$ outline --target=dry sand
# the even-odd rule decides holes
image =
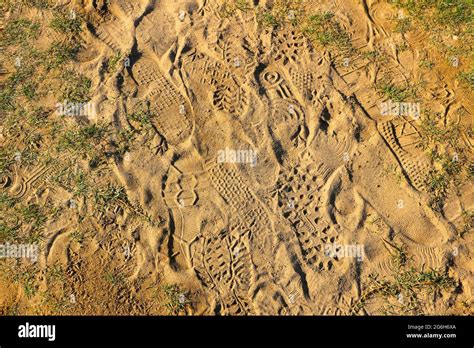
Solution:
[[[472,224],[474,193],[472,182],[472,124],[473,106],[472,91],[456,81],[456,70],[428,42],[429,33],[416,29],[400,35],[395,29],[399,9],[383,1],[308,1],[285,7],[286,22],[275,29],[261,24],[262,15],[280,2],[249,1],[247,10],[219,1],[113,0],[65,3],[65,9],[75,9],[87,23],[81,33],[82,47],[72,67],[91,80],[96,115],[81,120],[82,124],[110,124],[111,133],[144,126],[126,117],[141,107],[149,107],[152,122],[123,153],[110,155],[107,140],[102,153],[108,153],[103,174],[124,188],[125,197],[102,211],[92,206],[92,199],[76,199],[72,209],[63,207],[72,196],[71,190],[50,184],[54,172],[83,165],[66,151],[47,165],[25,166],[14,164],[4,181],[3,191],[16,200],[44,205],[49,201],[64,208],[58,217],[49,217],[41,233],[40,256],[33,273],[38,291],[26,297],[24,284],[11,277],[0,285],[0,310],[7,314],[15,309],[20,313],[141,314],[166,313],[165,301],[174,314],[344,315],[365,314],[469,314],[473,291]],[[437,123],[441,130],[456,124],[462,129],[457,141],[468,168],[435,209],[426,179],[435,164],[428,155],[432,142],[423,148],[422,121],[427,108],[438,113]],[[325,48],[312,41],[291,23],[293,16],[331,11],[334,20],[350,38],[352,50],[343,47]],[[424,81],[414,98],[408,96],[400,107],[377,89],[385,82],[414,86]],[[7,16],[23,15],[46,23],[52,16],[47,10],[24,8]],[[45,27],[38,42],[47,47],[59,34]],[[64,300],[60,311],[44,300],[50,293]],[[116,71],[104,72],[104,63],[120,53]],[[436,65],[431,69],[419,67],[425,52]],[[54,266],[66,270],[60,280],[50,281]],[[44,103],[51,108],[61,100],[47,96]],[[78,242],[77,231],[85,231]],[[33,267],[23,260],[22,267]]]

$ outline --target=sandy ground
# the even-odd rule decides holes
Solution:
[[[472,90],[457,81],[456,72],[469,67],[469,56],[453,64],[430,40],[431,32],[418,28],[400,34],[395,26],[409,14],[386,2],[372,0],[284,2],[260,1],[237,2],[209,1],[112,0],[64,2],[63,11],[74,9],[83,20],[80,51],[70,66],[91,80],[94,115],[67,121],[74,125],[107,124],[111,135],[98,147],[104,156],[103,167],[98,171],[72,151],[60,151],[48,162],[29,165],[14,163],[3,174],[3,191],[17,203],[61,207],[56,215],[49,215],[41,231],[39,260],[35,263],[23,260],[2,260],[4,280],[0,285],[0,313],[114,314],[168,314],[204,314],[257,315],[469,314],[473,291],[472,220],[474,193],[472,182],[472,117],[474,110]],[[107,206],[90,198],[74,195],[74,187],[56,185],[51,178],[63,171],[81,169],[87,177],[111,180],[124,190]],[[324,20],[323,35],[333,30],[342,37],[325,46],[312,39],[303,18],[330,10],[332,17]],[[443,167],[430,154],[433,149],[463,168],[445,173],[450,187],[442,195],[433,181],[433,171]],[[51,20],[51,10],[23,7],[7,13],[5,21],[22,15],[45,24]],[[437,116],[432,129],[456,129],[454,144],[430,137],[426,122],[428,110]],[[38,40],[39,47],[47,47],[61,35],[45,25]],[[394,85],[416,87],[416,93],[401,97],[383,88]],[[51,109],[50,119],[59,117],[54,105],[64,100],[47,95],[40,101]],[[441,39],[453,45],[472,45],[472,36],[461,39],[447,34]],[[117,151],[123,141],[118,135],[132,129],[135,135],[130,146]],[[118,68],[108,70],[104,64],[116,56]],[[146,110],[147,119],[130,117],[137,110]],[[16,69],[10,59],[2,79]],[[428,60],[435,66],[426,68],[422,63]],[[35,289],[28,297],[28,284]],[[8,215],[11,207],[1,210]]]

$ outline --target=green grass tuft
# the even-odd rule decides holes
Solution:
[[[5,29],[3,31],[0,42],[2,46],[15,45],[22,44],[26,44],[32,39],[37,39],[39,35],[39,31],[40,27],[38,23],[31,21],[27,19],[18,19],[11,21],[7,22]]]
[[[82,30],[82,19],[76,15],[74,16],[70,13],[60,12],[56,12],[53,18],[50,23],[50,27],[55,30],[61,33],[68,34],[79,34]]]

